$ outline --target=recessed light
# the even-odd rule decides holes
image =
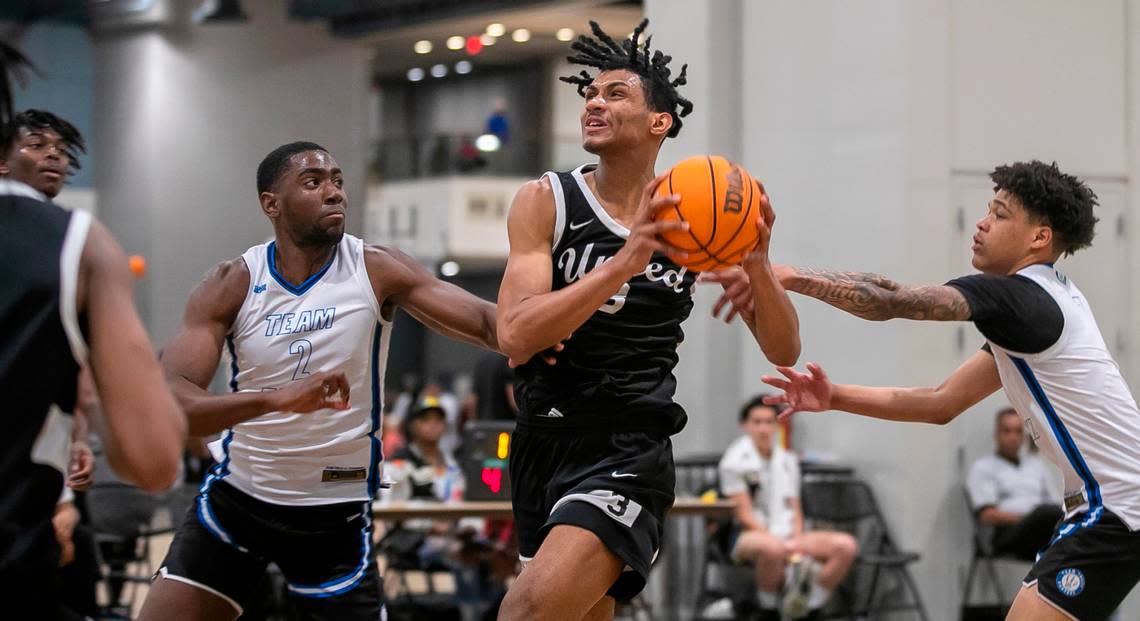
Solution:
[[[478,150],[484,152],[493,152],[498,150],[502,144],[500,140],[495,134],[482,134],[475,141],[475,145]]]
[[[437,78],[441,78],[446,76],[448,72],[447,66],[443,64],[435,64],[430,68],[430,72],[433,77]]]
[[[571,41],[574,38],[575,34],[574,30],[570,28],[562,28],[556,31],[556,35],[557,40],[565,42]]]
[[[484,34],[479,37],[479,40],[483,46],[492,46],[497,42],[497,38],[487,34]]]
[[[416,54],[427,54],[431,52],[433,47],[432,43],[427,40],[419,40],[414,44],[413,48]]]
[[[462,75],[470,73],[472,71],[473,67],[472,63],[466,60],[461,60],[455,64],[454,68],[457,73]]]
[[[492,23],[487,26],[485,33],[493,37],[500,37],[504,35],[506,31],[505,26],[501,23]]]
[[[513,31],[512,36],[512,40],[518,43],[525,43],[531,39],[531,33],[528,29],[520,28]]]
[[[450,37],[446,41],[446,45],[449,50],[458,50],[463,49],[465,43],[465,39],[463,36],[455,35]]]
[[[416,67],[408,70],[407,75],[408,80],[413,82],[417,82],[423,80],[425,76],[424,69]]]

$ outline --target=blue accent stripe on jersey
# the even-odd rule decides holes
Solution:
[[[218,539],[246,553],[247,549],[237,543],[233,538],[222,526],[214,513],[209,501],[209,491],[213,484],[229,475],[228,466],[230,460],[229,445],[233,438],[233,429],[227,429],[227,434],[222,443],[224,457],[222,461],[214,466],[205,479],[198,495],[196,511],[199,522]]]
[[[371,428],[369,433],[370,443],[370,462],[368,478],[368,486],[369,498],[375,498],[376,493],[379,488],[382,469],[380,465],[383,459],[382,447],[381,442],[375,435],[380,428],[381,408],[381,391],[379,373],[380,359],[379,361],[380,348],[384,326],[378,322],[374,331],[370,365],[371,387]]]
[[[1099,485],[1079,451],[1074,441],[1026,361],[1020,357],[1009,356],[1025,381],[1030,392],[1042,410],[1060,446],[1071,466],[1084,483],[1088,497],[1089,509],[1085,520],[1068,524],[1050,541],[1050,545],[1078,529],[1087,527],[1096,523],[1103,512],[1102,498]]]
[[[301,295],[318,282],[328,270],[331,266],[337,255],[337,248],[335,247],[332,255],[328,261],[319,271],[308,278],[299,285],[293,285],[280,275],[276,267],[275,250],[275,241],[269,244],[267,248],[267,255],[269,271],[272,277],[287,291],[295,295]]]
[[[231,378],[229,384],[232,392],[238,392],[238,385],[237,378],[239,371],[237,360],[235,347],[232,334],[226,335],[226,342],[228,351],[231,357]]]
[[[287,583],[288,589],[293,593],[300,596],[312,598],[328,598],[344,593],[356,587],[367,572],[370,560],[371,520],[371,501],[364,503],[361,516],[364,520],[364,525],[361,531],[361,546],[362,552],[361,559],[352,572],[343,576],[337,577],[316,585],[307,585]]]

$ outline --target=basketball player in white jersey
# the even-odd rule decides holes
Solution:
[[[1083,182],[1051,165],[1035,161],[999,166],[991,175],[996,189],[985,216],[976,223],[972,264],[983,273],[955,279],[942,286],[906,286],[874,274],[781,267],[778,273],[785,287],[869,320],[906,319],[973,322],[988,342],[937,388],[879,388],[833,384],[817,364],[808,364],[809,374],[779,367],[785,378],[763,377],[763,381],[786,392],[770,401],[789,404],[788,412],[842,410],[881,419],[944,424],[1002,387],[1042,451],[1065,474],[1064,517],[1025,580],[1007,619],[1039,621],[1073,619],[1090,621],[1107,618],[1140,578],[1140,445],[1140,413],[1115,361],[1110,356],[1085,296],[1053,263],[1063,256],[1090,245],[1094,235],[1096,196]]]
[[[190,296],[181,330],[164,350],[163,365],[170,383],[187,412],[191,435],[223,434],[211,447],[218,464],[207,478],[154,581],[141,614],[145,620],[234,619],[240,615],[269,561],[282,570],[297,619],[378,619],[382,613],[380,582],[371,555],[371,501],[381,478],[380,416],[383,379],[393,311],[398,306],[440,333],[496,350],[494,305],[438,279],[404,253],[366,245],[344,231],[346,200],[341,169],[327,150],[313,143],[297,142],[281,146],[266,156],[256,172],[261,208],[273,225],[276,238],[216,267]],[[206,391],[224,349],[229,351],[232,394],[212,395]]]

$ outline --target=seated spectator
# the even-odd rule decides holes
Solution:
[[[745,435],[729,445],[718,466],[722,493],[736,504],[735,525],[738,530],[732,545],[731,556],[734,561],[755,563],[760,620],[820,618],[820,610],[846,574],[856,554],[856,540],[847,533],[824,531],[805,532],[799,498],[800,478],[798,458],[774,441],[778,412],[773,406],[765,405],[762,394],[747,402],[740,411],[739,420]],[[791,564],[789,585],[785,585],[785,570]]]
[[[995,453],[982,457],[973,464],[969,472],[966,485],[971,504],[982,525],[993,527],[992,545],[995,554],[1033,561],[1038,551],[1046,547],[1056,524],[1063,516],[1060,500],[1051,482],[1050,472],[1044,461],[1031,454],[1022,454],[1024,432],[1021,418],[1013,408],[1004,408],[997,413],[995,423]]]
[[[462,499],[463,481],[456,459],[441,443],[447,429],[447,415],[442,400],[436,396],[425,396],[409,411],[403,422],[405,444],[390,457],[386,473],[395,480],[396,486],[393,491],[393,498],[446,501]]]

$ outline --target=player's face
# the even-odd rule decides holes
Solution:
[[[651,130],[655,117],[660,116],[649,108],[645,90],[640,76],[627,70],[602,71],[585,90],[585,105],[581,117],[583,148],[588,152],[597,154],[614,149],[626,149],[639,146],[648,140],[659,143],[661,137],[653,134]]]
[[[11,151],[0,167],[0,174],[6,174],[9,178],[28,184],[51,199],[59,194],[69,174],[70,159],[67,153],[66,144],[54,129],[33,129],[21,128],[15,140]]]
[[[298,244],[309,246],[323,246],[338,243],[345,232],[346,196],[343,187],[343,175],[336,161],[329,153],[322,151],[308,151],[292,156],[289,168],[278,182],[276,196],[280,206],[280,216],[283,224]]]
[[[986,215],[977,222],[972,247],[972,265],[977,269],[987,274],[1006,275],[1023,259],[1033,251],[1031,247],[1037,238],[1042,225],[1033,221],[1029,213],[1016,196],[1003,189],[996,192],[989,204]]]
[[[995,433],[995,438],[998,452],[1003,455],[1009,458],[1013,458],[1017,456],[1024,441],[1024,436],[1022,422],[1019,416],[1015,415],[1005,415],[1001,417]]]
[[[777,428],[777,413],[772,407],[754,407],[750,412],[744,423],[745,432],[752,440],[757,449],[770,450],[773,444],[773,438]]]

